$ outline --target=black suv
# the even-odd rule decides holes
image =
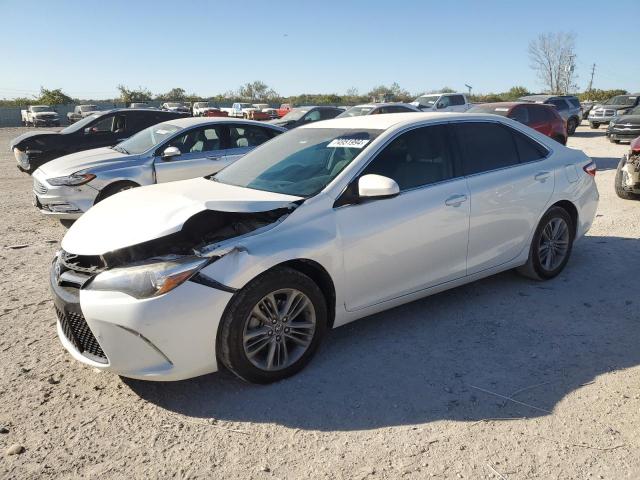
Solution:
[[[113,110],[97,112],[59,131],[31,131],[17,137],[10,142],[10,148],[14,153],[19,169],[30,173],[45,163],[58,157],[84,150],[115,145],[136,133],[152,125],[177,118],[184,118],[185,114],[177,112],[143,109],[117,109]]]
[[[567,133],[569,135],[574,135],[576,128],[580,125],[582,118],[582,108],[579,100],[576,96],[568,95],[544,95],[540,94],[521,97],[519,100],[524,101],[537,103],[550,104],[556,107],[560,116],[566,121]]]

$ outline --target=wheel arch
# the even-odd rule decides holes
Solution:
[[[548,210],[554,207],[559,207],[565,210],[570,216],[573,223],[574,231],[574,236],[577,235],[578,230],[578,226],[579,216],[578,211],[575,205],[571,201],[567,200],[560,200],[550,206]]]
[[[328,329],[332,328],[334,323],[336,310],[336,292],[334,283],[332,278],[326,269],[320,264],[313,260],[302,258],[285,261],[273,266],[270,270],[279,267],[287,267],[298,271],[306,275],[316,283],[324,295],[327,306],[328,318]]]
[[[120,179],[112,182],[102,188],[96,197],[94,201],[94,205],[98,203],[103,200],[110,195],[110,192],[116,188],[123,186],[130,185],[134,188],[142,185],[139,184],[131,180],[124,179]]]

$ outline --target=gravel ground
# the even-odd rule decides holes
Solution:
[[[635,479],[640,478],[640,298],[637,280],[640,263],[640,202],[618,200],[612,188],[616,165],[628,146],[609,144],[602,130],[594,131],[582,126],[568,144],[594,157],[600,167],[596,178],[601,196],[597,218],[589,235],[577,243],[567,269],[555,280],[539,284],[508,272],[365,319],[333,331],[307,369],[295,377],[271,386],[247,385],[225,372],[176,383],[153,383],[128,380],[95,371],[72,360],[59,343],[47,283],[48,265],[66,229],[58,222],[41,216],[31,205],[31,177],[18,171],[6,144],[25,129],[0,129],[1,295],[0,308],[0,478],[101,478],[347,479],[358,478]]]

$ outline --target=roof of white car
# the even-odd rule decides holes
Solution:
[[[235,118],[221,117],[186,117],[175,119],[167,120],[161,123],[168,123],[183,128],[188,128],[194,126],[205,124],[218,123],[250,124],[264,126],[270,128],[279,127],[263,122]]]
[[[440,120],[446,117],[449,121],[459,118],[469,119],[471,117],[487,118],[487,115],[475,115],[464,113],[443,112],[431,113],[405,112],[407,113],[397,113],[377,115],[371,115],[337,118],[308,124],[298,128],[325,128],[358,129],[387,130],[393,127],[407,124],[418,123],[430,120]],[[496,117],[492,115],[491,118]]]

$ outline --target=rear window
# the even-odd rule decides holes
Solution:
[[[482,122],[464,122],[456,125],[458,140],[462,148],[464,174],[469,175],[508,167],[519,163],[519,155],[512,135],[509,129],[502,125],[496,123]]]
[[[469,109],[466,113],[476,113],[495,114],[503,116],[507,116],[511,108],[504,106],[499,106],[488,104],[483,105],[476,105]]]

